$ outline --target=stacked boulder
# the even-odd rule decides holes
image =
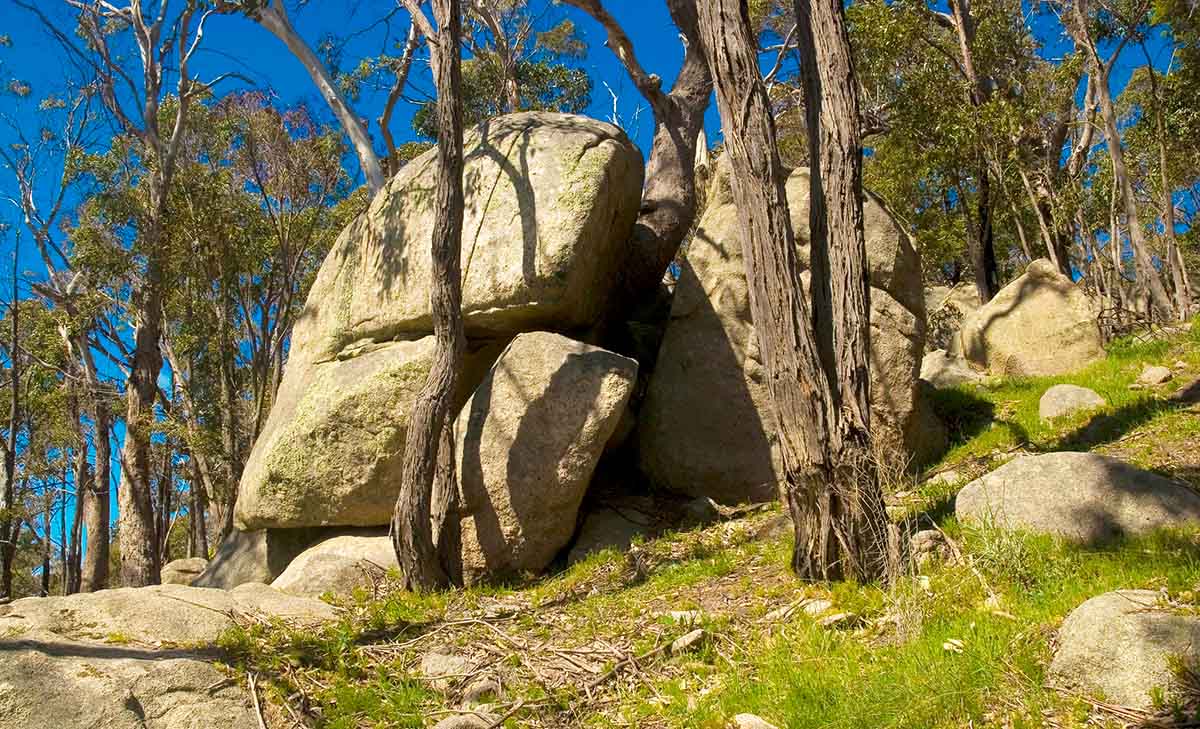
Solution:
[[[465,515],[463,523],[465,575],[542,569],[571,538],[583,490],[627,403],[637,371],[635,362],[562,336],[583,336],[603,315],[640,203],[643,168],[641,153],[617,127],[580,116],[532,112],[497,118],[466,134],[462,304],[469,347],[453,409],[465,408],[456,425]],[[409,163],[338,238],[318,274],[294,332],[287,367],[271,414],[251,453],[240,486],[235,518],[239,531],[196,584],[227,587],[246,581],[284,580],[279,586],[299,594],[320,594],[324,588],[343,589],[345,572],[390,549],[386,532],[399,487],[407,418],[431,367],[435,347],[429,301],[436,153],[431,151]],[[305,564],[320,565],[328,580],[300,579],[287,565],[308,548]],[[332,537],[340,541],[322,551],[320,546]]]
[[[726,503],[774,500],[781,473],[768,390],[751,315],[740,237],[743,216],[732,201],[727,166],[720,167],[709,192],[709,204],[690,243],[676,289],[670,318],[638,423],[639,460],[643,472],[660,487]],[[863,210],[871,289],[872,426],[882,449],[906,460],[914,452],[918,458],[938,448],[945,435],[938,420],[927,409],[916,383],[926,334],[920,257],[911,240],[877,199],[869,195]],[[808,287],[809,172],[801,169],[790,175],[786,189],[804,282]]]

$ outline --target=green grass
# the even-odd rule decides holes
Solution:
[[[444,628],[446,622],[483,606],[512,603],[518,607],[502,628],[529,646],[620,642],[641,653],[684,631],[661,614],[673,610],[703,610],[701,624],[712,636],[700,650],[640,667],[640,679],[615,682],[602,701],[591,701],[577,685],[548,694],[538,683],[515,678],[505,683],[505,709],[518,699],[527,703],[505,726],[564,726],[722,729],[738,713],[753,713],[787,729],[1031,727],[1085,727],[1091,719],[1088,705],[1043,687],[1053,636],[1063,617],[1091,596],[1122,588],[1164,589],[1191,602],[1200,588],[1200,533],[1160,533],[1091,550],[1043,537],[958,525],[949,507],[955,485],[923,485],[913,512],[944,530],[968,558],[965,564],[938,563],[888,589],[844,583],[823,586],[802,584],[789,575],[790,535],[764,539],[753,536],[781,511],[756,514],[738,524],[670,534],[638,546],[636,559],[612,551],[597,554],[553,577],[438,595],[391,592],[377,599],[357,594],[341,621],[312,632],[277,624],[251,624],[229,631],[221,643],[231,663],[262,678],[266,694],[276,702],[302,695],[316,708],[317,726],[337,728],[431,726],[449,702],[418,676],[421,647],[380,657],[364,647],[391,640],[404,641]],[[1200,320],[1188,334],[1163,343],[1114,345],[1106,359],[1072,376],[1005,380],[940,392],[935,403],[953,433],[954,445],[935,469],[960,468],[967,477],[994,467],[1017,451],[1112,449],[1141,465],[1173,474],[1168,457],[1200,444],[1200,417],[1163,399],[1200,372]],[[1037,416],[1038,401],[1046,388],[1062,381],[1090,387],[1106,397],[1107,407],[1047,424]],[[857,617],[840,628],[826,628],[800,610],[782,623],[764,621],[766,613],[806,597],[822,597]],[[499,665],[521,667],[522,655],[486,629],[466,627],[438,634],[463,649],[483,644],[507,653]],[[1178,359],[1187,365],[1175,382],[1157,392],[1128,389],[1147,363],[1172,365]]]

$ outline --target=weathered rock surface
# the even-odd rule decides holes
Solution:
[[[964,384],[971,384],[981,382],[984,378],[983,374],[972,369],[965,359],[960,355],[950,353],[945,350],[940,349],[927,353],[922,359],[919,378],[937,389],[945,389]]]
[[[366,344],[341,360],[317,363],[298,371],[291,361],[267,422],[248,460],[240,486],[236,515],[239,529],[294,528],[327,525],[376,526],[388,523],[397,495],[409,409],[428,376],[436,340],[431,336],[414,341]],[[468,351],[462,374],[460,391],[469,393],[501,350],[494,344]],[[466,399],[460,394],[455,405]]]
[[[233,625],[232,612],[264,614],[302,621],[324,621],[336,618],[335,609],[323,602],[284,594],[265,585],[251,583],[230,591],[174,585],[114,589],[68,596],[25,598],[0,607],[0,635],[30,631],[50,632],[71,639],[117,639],[151,645],[166,644],[212,644],[224,630]]]
[[[196,587],[209,587],[229,590],[246,583],[271,583],[301,551],[326,533],[317,529],[271,529],[267,530],[243,531],[235,530],[223,541],[206,569],[191,584]]]
[[[643,162],[639,151],[618,127],[582,116],[526,111],[494,119],[465,134],[465,206],[462,249],[462,308],[469,337],[507,336],[534,329],[565,331],[591,326],[605,307],[614,275],[624,261],[623,251],[640,204]],[[436,152],[432,150],[406,165],[375,198],[369,210],[342,233],[319,272],[293,338],[291,357],[310,362],[333,359],[352,342],[413,338],[432,331],[429,298],[431,275],[430,241],[437,212],[433,196],[436,179]]]
[[[1200,525],[1200,494],[1183,485],[1110,457],[1092,453],[1059,452],[1019,457],[967,485],[958,493],[955,508],[959,520],[988,523],[1001,528],[1053,534],[1088,544],[1100,543],[1122,535],[1136,534],[1159,528]]]
[[[336,536],[316,543],[297,556],[270,586],[286,593],[317,598],[327,592],[342,595],[351,594],[355,588],[371,589],[375,579],[399,567],[392,542],[386,528]]]
[[[1153,705],[1152,696],[1156,688],[1165,691],[1168,698],[1177,686],[1172,667],[1172,659],[1200,660],[1200,615],[1176,613],[1159,604],[1159,593],[1147,590],[1121,590],[1094,597],[1075,609],[1064,621],[1059,631],[1057,648],[1048,670],[1048,677],[1055,685],[1092,694],[1100,693],[1109,703],[1149,710]]]
[[[653,533],[650,525],[635,520],[609,508],[602,508],[587,515],[568,556],[568,564],[579,562],[591,555],[608,549],[612,549],[623,552],[628,550],[633,541],[639,537],[644,538]]]
[[[774,725],[753,714],[744,713],[734,716],[733,724],[736,729],[778,729]]]
[[[961,331],[962,352],[969,362],[996,375],[1056,375],[1071,372],[1105,356],[1093,305],[1082,288],[1063,275],[1048,260],[1040,259],[1031,263],[1024,274],[1003,288],[995,297],[964,320]]]
[[[194,581],[204,572],[208,565],[208,560],[202,557],[189,558],[174,560],[163,566],[161,570],[161,584],[174,584],[189,585]]]
[[[1102,407],[1108,403],[1105,399],[1093,390],[1084,387],[1068,384],[1060,384],[1049,387],[1039,400],[1039,417],[1048,420],[1072,414],[1078,412]]]
[[[959,345],[957,341],[960,328],[964,319],[980,307],[977,290],[970,284],[960,284],[952,287],[942,286],[928,287],[925,291],[925,307],[927,319],[926,351],[958,349]]]
[[[252,727],[257,725],[248,700],[239,687],[205,659],[176,651],[154,651],[135,647],[68,640],[49,632],[38,631],[0,639],[0,724],[17,729],[199,729],[203,727]]]
[[[775,499],[779,459],[773,452],[775,432],[757,339],[752,324],[739,233],[743,218],[723,187],[726,183],[719,175],[698,231],[690,243],[659,356],[640,415],[638,435],[641,468],[659,487],[696,496],[709,496],[722,504]],[[868,254],[870,259],[873,424],[884,448],[904,453],[921,435],[914,413],[918,407],[916,381],[924,344],[924,317],[919,256],[906,235],[873,197],[866,204]],[[787,191],[801,266],[808,268],[808,172],[800,169],[788,179]]]
[[[250,456],[240,486],[236,517],[239,529],[288,528],[324,525],[376,526],[388,523],[396,494],[409,409],[430,368],[433,343],[430,315],[430,238],[434,220],[435,155],[432,151],[408,164],[373,201],[371,207],[342,233],[321,268],[294,332],[285,375],[270,416]],[[466,192],[463,247],[463,309],[468,335],[488,341],[468,354],[455,407],[464,402],[510,337],[534,328],[571,332],[594,324],[608,303],[608,292],[624,260],[625,245],[640,203],[643,161],[637,149],[617,127],[579,116],[532,112],[496,118],[466,135]]]
[[[1144,368],[1138,379],[1140,384],[1153,386],[1163,384],[1173,379],[1173,373],[1169,368],[1160,365],[1158,366],[1148,366]]]
[[[637,364],[633,360],[550,333],[540,332],[519,335],[512,341],[464,407],[456,423],[456,453],[461,492],[462,573],[466,582],[544,568],[571,539],[581,501],[604,447],[617,425],[636,380]]]

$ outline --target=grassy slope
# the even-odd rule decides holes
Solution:
[[[1200,577],[1200,537],[1195,534],[1164,534],[1099,549],[1081,549],[1042,538],[960,527],[949,508],[955,487],[932,484],[892,484],[905,495],[893,500],[918,528],[937,524],[968,556],[959,564],[937,564],[885,592],[877,587],[840,584],[827,588],[799,583],[785,571],[791,540],[778,512],[769,510],[702,531],[672,535],[640,547],[633,558],[601,554],[561,574],[529,585],[418,598],[402,593],[358,597],[345,621],[316,635],[277,626],[251,625],[226,637],[232,663],[262,676],[280,719],[285,699],[298,713],[310,706],[314,724],[343,728],[429,725],[457,697],[438,694],[420,677],[419,656],[441,642],[504,675],[505,693],[497,708],[502,714],[521,701],[506,726],[724,727],[736,713],[752,712],[782,727],[1081,727],[1088,719],[1088,704],[1042,687],[1055,628],[1066,614],[1090,596],[1121,587],[1191,591]],[[1114,348],[1108,359],[1073,377],[1009,380],[940,394],[938,405],[958,436],[954,448],[927,473],[952,470],[971,478],[1022,451],[1099,449],[1200,486],[1200,421],[1197,410],[1164,397],[1200,375],[1200,324],[1174,341]],[[612,667],[617,653],[642,653],[689,630],[665,615],[671,610],[699,610],[710,637],[700,650],[681,656],[649,659],[589,691],[581,688]],[[1059,381],[1090,386],[1108,399],[1107,409],[1047,425],[1038,420],[1037,401],[1046,387]],[[832,612],[851,612],[855,617],[828,629],[800,609],[785,619],[766,619],[770,610],[814,598],[829,598]],[[1186,364],[1173,383],[1157,392],[1129,390],[1145,363]]]

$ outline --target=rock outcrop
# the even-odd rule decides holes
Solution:
[[[996,375],[1015,375],[1034,376],[1066,374],[1104,357],[1104,352],[1094,306],[1084,291],[1044,258],[1031,263],[1025,273],[1006,286],[990,301],[965,319],[960,333],[962,354],[974,365]]]
[[[25,729],[196,729],[200,727],[254,727],[256,723],[250,701],[235,681],[205,659],[180,651],[157,651],[128,646],[68,640],[54,634],[40,631],[0,640],[0,720],[6,727]]]
[[[1200,616],[1178,612],[1163,604],[1159,593],[1148,590],[1121,590],[1094,597],[1076,608],[1064,621],[1059,631],[1056,650],[1048,670],[1048,679],[1057,686],[1091,694],[1100,694],[1108,702],[1137,709],[1152,709],[1157,691],[1169,700],[1178,686],[1172,663],[1181,659],[1194,665],[1200,658]]]
[[[636,381],[637,365],[633,360],[553,334],[540,332],[516,336],[464,407],[456,422],[456,453],[461,492],[462,577],[468,582],[543,569],[570,540],[575,528],[577,512],[604,447],[616,428]]]
[[[958,494],[954,510],[960,520],[989,524],[1000,528],[1052,534],[1087,544],[1097,544],[1120,536],[1142,533],[1159,528],[1200,525],[1200,494],[1185,486],[1110,457],[1093,453],[1060,452],[1019,457],[967,485]]]
[[[1108,402],[1097,393],[1089,388],[1068,384],[1060,384],[1049,387],[1039,400],[1039,418],[1049,420],[1079,412],[1105,406]]]
[[[657,485],[675,491],[731,503],[775,499],[779,462],[776,454],[770,402],[751,318],[740,240],[741,215],[727,191],[727,180],[719,174],[709,194],[711,201],[688,248],[660,353],[640,415],[638,438],[641,468]],[[869,197],[865,207],[867,248],[870,263],[873,424],[884,449],[905,457],[922,435],[916,382],[924,345],[924,319],[920,259],[910,240],[875,198]],[[809,175],[800,169],[788,179],[787,192],[801,267],[808,269]]]
[[[184,645],[215,643],[220,634],[234,624],[231,614],[235,612],[263,614],[301,621],[321,622],[336,618],[334,608],[320,601],[287,595],[263,584],[251,583],[230,591],[174,585],[114,589],[66,596],[22,598],[0,608],[0,635],[37,631],[48,632],[70,639],[91,640],[113,640],[151,645],[169,644]]]
[[[434,150],[406,165],[374,199],[369,209],[342,232],[319,271],[294,332],[285,375],[270,416],[251,453],[240,486],[236,517],[239,529],[290,528],[325,525],[373,526],[387,523],[396,497],[408,410],[429,369],[433,343],[429,308],[430,238],[434,220],[435,154]],[[512,335],[533,329],[572,331],[592,326],[603,311],[640,203],[642,160],[637,148],[614,126],[579,116],[532,112],[496,118],[466,135],[465,210],[462,254],[464,319],[472,344],[456,404],[461,405]]]
[[[392,542],[385,527],[356,534],[339,535],[320,541],[299,554],[271,584],[274,588],[286,593],[312,597],[319,597],[327,592],[337,595],[349,595],[357,588],[370,589],[378,578],[399,567]]]

